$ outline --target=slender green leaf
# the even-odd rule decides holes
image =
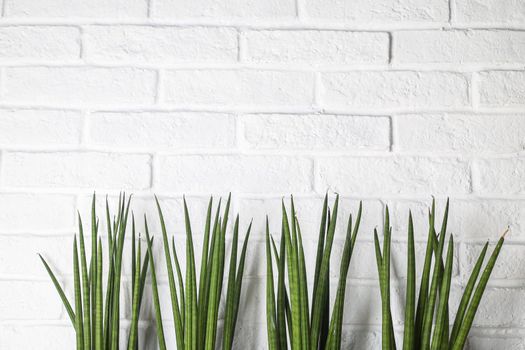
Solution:
[[[508,231],[508,228],[500,238],[493,251],[481,276],[464,317],[464,319],[459,329],[457,337],[451,349],[452,350],[459,350],[463,349],[465,343],[476,313],[480,302],[489,279],[504,242],[505,236]]]
[[[405,318],[404,327],[403,350],[413,350],[415,345],[415,329],[415,311],[416,275],[415,249],[414,242],[414,232],[412,216],[411,212],[409,213],[408,234],[407,257],[407,278],[406,297]]]

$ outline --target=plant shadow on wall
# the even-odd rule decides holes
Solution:
[[[190,215],[184,198],[185,254],[180,260],[173,237],[169,238],[159,200],[155,198],[160,223],[173,321],[175,344],[166,344],[155,265],[159,260],[154,257],[148,222],[144,216],[147,251],[143,258],[140,236],[136,234],[135,217],[131,215],[131,242],[130,263],[126,258],[124,250],[131,200],[122,194],[119,198],[117,213],[112,219],[107,199],[105,217],[107,224],[107,253],[104,252],[93,195],[91,215],[91,258],[87,258],[83,224],[79,216],[79,234],[74,238],[73,257],[74,298],[72,304],[45,259],[41,259],[64,304],[76,334],[76,350],[115,350],[121,348],[132,350],[147,348],[144,335],[139,339],[139,320],[148,271],[150,276],[158,346],[162,350],[169,345],[178,349],[232,349],[239,310],[246,253],[252,224],[247,227],[243,245],[239,247],[239,215],[234,222],[229,258],[228,273],[225,281],[226,241],[231,195],[221,211],[221,199],[215,208],[211,197],[206,213],[200,270],[198,275]],[[277,243],[269,231],[268,216],[266,220],[266,306],[268,349],[314,350],[356,348],[351,344],[343,344],[343,323],[345,307],[350,313],[357,300],[345,302],[347,279],[363,211],[361,202],[355,219],[348,217],[343,249],[339,262],[339,276],[334,300],[330,300],[330,263],[339,213],[339,195],[331,208],[326,194],[322,208],[313,281],[308,280],[302,233],[292,196],[288,211],[283,201],[280,239]],[[460,350],[464,347],[482,296],[503,244],[506,231],[500,238],[483,268],[488,246],[488,241],[481,251],[465,287],[454,321],[450,323],[449,300],[454,252],[454,242],[451,234],[446,245],[449,201],[447,202],[439,233],[435,229],[435,204],[434,200],[428,214],[429,228],[418,295],[416,299],[416,265],[412,214],[408,217],[407,274],[403,339],[402,349]],[[381,249],[380,236],[374,229],[374,241],[382,310],[382,350],[397,349],[390,303],[390,263],[392,231],[388,207],[386,206],[382,236],[383,242]],[[126,337],[121,336],[120,303],[121,283],[127,281],[123,276],[123,265],[131,264],[131,320]],[[225,296],[224,315],[219,315],[221,295]]]

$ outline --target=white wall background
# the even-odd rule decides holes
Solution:
[[[433,193],[441,206],[446,195],[451,197],[451,230],[458,240],[454,287],[464,284],[473,259],[486,239],[495,240],[508,223],[512,230],[480,309],[471,338],[471,349],[525,349],[525,30],[525,3],[518,0],[382,0],[370,1],[316,0],[37,0],[3,0],[0,36],[0,349],[72,349],[73,335],[67,316],[35,253],[42,252],[61,273],[66,284],[71,280],[70,248],[76,223],[75,210],[87,216],[91,191],[114,196],[122,189],[135,193],[135,212],[152,212],[151,193],[158,193],[169,216],[171,225],[181,241],[181,195],[188,195],[196,227],[201,227],[208,194],[233,193],[234,210],[241,212],[244,226],[253,215],[255,224],[244,286],[249,302],[243,301],[236,342],[238,349],[265,349],[263,217],[269,212],[274,233],[279,229],[279,200],[284,193],[296,196],[305,235],[311,244],[315,241],[322,197],[326,190],[341,192],[343,212],[355,211],[359,199],[364,200],[365,218],[351,268],[345,320],[345,344],[358,349],[377,349],[380,342],[380,314],[371,229],[380,223],[385,204],[391,205],[395,230],[394,275],[404,276],[405,225],[409,207],[415,212],[418,237],[426,237],[426,208]],[[393,287],[395,304],[404,299],[401,282]],[[402,331],[402,309],[396,305],[395,328]],[[147,327],[151,312],[146,311],[143,326]]]

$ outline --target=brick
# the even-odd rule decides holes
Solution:
[[[310,106],[313,102],[314,78],[313,73],[302,72],[262,71],[252,70],[181,70],[167,72],[164,81],[164,92],[165,102],[172,104],[203,104],[227,106],[251,105],[262,106],[274,105],[281,106]]]
[[[86,50],[86,59],[100,61],[117,61],[173,63],[178,62],[233,62],[237,60],[237,31],[229,28],[207,27],[141,26],[131,25],[123,26],[94,26],[88,27],[85,34]]]
[[[79,144],[81,135],[82,120],[81,113],[72,111],[51,110],[12,109],[4,109],[0,111],[0,143],[7,147],[20,146],[34,146],[43,145],[47,146],[58,145],[75,145]]]
[[[52,282],[39,282],[15,281],[1,280],[0,287],[2,291],[2,298],[0,298],[0,306],[3,311],[0,316],[0,320],[22,320],[33,319],[41,317],[47,319],[60,319],[62,312],[62,304],[58,295]]]
[[[474,326],[495,327],[524,326],[525,322],[525,305],[521,302],[525,296],[525,290],[520,288],[488,288],[486,289],[474,320]]]
[[[470,335],[468,339],[468,343],[469,347],[473,349],[486,350],[509,349],[519,349],[523,346],[524,340],[522,337],[513,337],[506,334],[504,338],[498,337],[482,336]]]
[[[18,62],[32,60],[55,60],[78,59],[80,56],[80,33],[78,28],[62,26],[6,26],[0,28],[0,60],[15,60]]]
[[[453,20],[458,22],[467,23],[495,23],[516,24],[522,24],[525,19],[525,5],[522,1],[516,0],[466,0],[456,2]]]
[[[368,320],[369,324],[381,324],[381,305],[379,291],[379,286],[364,285],[348,283],[347,285],[345,299],[347,303],[351,303],[352,306],[351,312],[345,313],[343,320],[344,325],[354,324],[355,325],[362,324],[363,319]],[[250,279],[246,285],[251,285],[253,289],[249,297],[247,294],[248,288],[243,288],[241,295],[240,309],[245,311],[239,313],[239,323],[257,322],[264,322],[265,318],[265,277],[254,279]],[[335,300],[335,292],[337,289],[337,283],[330,284],[330,300]],[[398,292],[392,287],[392,300],[398,297]],[[393,313],[393,317],[397,315],[402,315],[405,313],[400,312],[398,313]],[[360,302],[352,304],[352,300],[359,300]],[[393,323],[398,323],[399,320],[395,318]]]
[[[321,104],[328,108],[385,109],[405,108],[409,106],[413,108],[446,108],[463,107],[469,105],[468,80],[460,74],[444,72],[381,71],[357,71],[355,72],[342,72],[326,73],[322,75],[323,92]]]
[[[349,22],[356,22],[368,24],[374,22],[383,24],[385,22],[402,22],[406,21],[421,22],[448,21],[448,2],[444,0],[433,0],[429,1],[419,0],[407,0],[397,1],[391,0],[369,1],[363,0],[350,2],[341,0],[307,0],[305,5],[306,11],[311,19],[334,20]]]
[[[361,263],[367,261],[375,255],[374,243],[370,241],[363,241],[357,243],[352,253],[352,257],[350,265],[348,278],[359,279],[378,279],[378,272],[375,262]],[[392,279],[406,279],[407,273],[407,246],[406,242],[392,242],[391,249],[392,252],[391,259]],[[416,266],[422,268],[424,261],[426,250],[426,242],[416,242],[415,246],[416,260]],[[344,245],[344,241],[342,240],[333,245],[332,256],[333,261],[341,261]],[[458,256],[458,245],[456,244],[454,250],[453,276],[457,275],[459,271]],[[337,264],[332,264],[330,273],[333,280],[338,280],[340,273],[340,266]],[[406,239],[406,232],[396,232],[393,233],[393,238],[398,239]],[[361,232],[362,235],[370,235],[370,231]],[[447,247],[445,247],[443,256],[446,256]]]
[[[139,104],[150,103],[154,101],[156,78],[156,73],[150,70],[131,68],[64,67],[14,67],[6,69],[4,101],[11,103],[47,104],[56,105],[92,105]]]
[[[462,200],[452,198],[450,202],[450,213],[447,227],[447,231],[462,238],[472,238],[477,240],[488,239],[492,241],[497,240],[506,227],[510,225],[511,231],[509,238],[515,237],[519,238],[525,226],[525,214],[521,209],[524,203],[519,200],[488,199]],[[406,234],[407,229],[408,211],[412,210],[416,237],[426,241],[428,230],[428,211],[431,204],[430,197],[427,201],[389,200],[392,216],[392,223],[394,231]],[[437,200],[436,207],[437,227],[441,226],[445,204],[445,198]]]
[[[266,337],[267,337],[265,324],[260,323],[258,324],[250,322],[238,322],[236,325],[235,335],[233,339],[233,343],[232,348],[239,349],[265,350],[267,347]],[[241,308],[238,313],[245,312]]]
[[[29,349],[53,350],[60,349],[73,349],[75,346],[75,335],[73,327],[69,325],[65,326],[47,325],[40,324],[36,325],[30,324],[14,324],[10,325],[0,325],[0,332],[3,336],[0,340],[0,346],[4,349],[14,349],[18,348]]]
[[[255,115],[245,115],[241,117],[243,124],[245,142],[252,148],[261,149],[293,149],[310,150],[314,149],[327,150],[357,150],[361,149],[374,150],[388,150],[390,145],[390,125],[389,118],[381,117],[346,116],[336,115],[306,115],[259,114]]]
[[[92,17],[96,18],[105,17],[115,18],[146,17],[147,13],[147,0],[107,0],[109,1],[100,0],[87,2],[82,0],[44,0],[35,2],[31,0],[6,0],[5,5],[5,9],[6,17]]]
[[[479,74],[479,87],[478,85],[480,105],[487,107],[521,107],[525,106],[525,88],[523,84],[525,77],[525,71],[488,71]]]
[[[67,195],[41,194],[30,194],[2,193],[0,196],[0,232],[19,232],[32,233],[44,231],[68,230],[74,227],[75,211],[74,213],[75,197]]]
[[[253,218],[252,229],[252,236],[264,238],[265,232],[265,216],[269,215],[269,221],[270,233],[278,238],[281,231],[281,220],[282,216],[281,201],[282,197],[264,198],[253,198],[240,198],[237,205],[240,215],[241,223],[248,224]],[[299,197],[295,196],[294,199],[297,215],[300,223],[303,236],[307,236],[316,235],[312,229],[318,230],[322,206],[323,198]],[[289,198],[284,198],[286,205],[289,205]]]
[[[185,225],[183,213],[183,200],[182,196],[172,197],[164,197],[161,193],[157,193],[169,235],[177,236],[181,238],[185,238]],[[130,210],[135,213],[137,230],[144,233],[143,215],[146,215],[148,219],[148,227],[151,234],[160,233],[160,226],[158,213],[154,197],[150,195],[134,195],[131,199]],[[207,195],[202,197],[186,196],[186,199],[193,229],[191,230],[197,235],[202,235],[204,227],[209,198]],[[97,193],[96,202],[96,213],[101,218],[99,224],[99,232],[103,233],[107,232],[105,213],[105,195],[102,193]],[[78,210],[87,226],[91,214],[92,196],[90,195],[80,196],[78,203]],[[118,195],[109,195],[108,200],[111,217],[116,213],[118,204]],[[219,201],[219,196],[214,196],[214,209]],[[226,200],[227,193],[222,196],[222,201]],[[233,220],[233,212],[231,212],[230,221]],[[131,224],[131,216],[129,220]],[[195,237],[195,241],[199,240]]]
[[[480,160],[476,162],[477,166],[477,171],[478,177],[475,181],[477,187],[480,193],[505,194],[521,194],[525,192],[525,159],[519,158],[503,158],[501,159],[492,159]]]
[[[66,249],[72,246],[73,237],[50,237],[28,236],[18,234],[16,235],[0,235],[0,275],[7,276],[11,275],[15,277],[48,279],[48,275],[37,254],[38,253],[42,254],[43,256],[57,274],[71,273],[72,256],[71,249]],[[19,263],[22,261],[26,262],[23,264]]]
[[[393,62],[404,63],[522,63],[525,59],[525,32],[497,30],[428,30],[426,31],[402,31],[394,33],[393,42]]]
[[[156,187],[163,190],[182,192],[225,192],[233,190],[240,192],[257,192],[286,193],[309,192],[311,188],[312,163],[308,159],[299,157],[273,156],[202,155],[189,156],[169,156],[160,158],[156,178]]]
[[[233,115],[209,113],[163,112],[125,113],[110,112],[99,112],[90,116],[90,143],[103,146],[143,149],[215,149],[233,147],[235,143],[235,121]]]
[[[352,305],[351,312],[349,312],[344,315],[343,324],[347,325],[350,324],[357,325],[361,323],[363,319],[367,319],[369,324],[381,324],[381,303],[380,299],[379,286],[375,284],[373,285],[347,284],[346,290],[345,303],[349,303]],[[399,323],[399,320],[397,316],[402,314],[395,312],[396,308],[395,302],[392,300],[393,320],[394,324]],[[334,284],[330,286],[330,300],[335,300],[335,294],[338,287]],[[394,301],[398,296],[399,292],[394,286],[391,290],[391,296]],[[350,303],[354,300],[359,300],[360,302],[352,304]]]
[[[389,199],[386,204],[389,208],[390,216],[390,223],[396,236],[404,239],[407,237],[409,212],[411,212],[414,226],[414,235],[416,240],[422,242],[426,243],[428,235],[429,224],[428,219],[428,214],[432,203],[432,199],[429,195],[428,200]],[[450,213],[447,226],[448,232],[457,233],[456,224],[457,220],[453,220],[459,215],[457,208],[458,204],[458,200],[452,200],[451,203]],[[436,229],[440,229],[442,221],[445,204],[445,199],[436,199]]]
[[[158,0],[155,4],[153,12],[153,17],[182,18],[247,18],[251,19],[256,18],[294,18],[296,15],[296,9],[295,2],[291,0],[251,0],[247,1],[235,0],[229,0],[225,1],[215,0],[208,1],[202,0],[197,1],[185,0]]]
[[[265,233],[265,216],[269,215],[269,221],[270,233],[274,235],[277,239],[281,232],[281,220],[282,216],[281,207],[281,203],[282,197],[276,198],[243,198],[239,199],[238,205],[240,216],[240,222],[246,225],[253,219],[252,230],[252,236],[264,237]],[[295,207],[304,240],[308,240],[316,242],[320,225],[323,201],[323,197],[306,197],[294,196]],[[358,239],[367,237],[370,232],[373,232],[373,228],[382,222],[382,211],[383,207],[381,202],[377,200],[363,200],[363,215],[362,215]],[[348,216],[351,214],[355,218],[358,212],[359,200],[352,198],[340,198],[339,213],[336,229],[336,238],[342,238],[346,233]],[[330,207],[333,207],[335,198],[332,196],[329,200]],[[284,199],[288,209],[289,207],[289,197]]]
[[[247,60],[254,62],[301,63],[324,64],[387,63],[389,58],[389,38],[387,33],[331,31],[303,30],[288,31],[278,30],[265,30],[261,31],[250,31],[243,33],[246,49]]]
[[[495,280],[499,279],[504,280],[516,280],[523,279],[522,271],[525,269],[525,246],[520,244],[512,244],[506,243],[501,251],[491,276],[491,280]],[[464,243],[462,246],[460,267],[462,272],[462,280],[466,283],[483,247],[481,244],[474,244]],[[493,239],[488,249],[487,257],[490,252],[491,252],[494,247],[496,239]]]
[[[412,115],[402,115],[396,117],[397,132],[396,149],[407,151],[421,151],[438,152],[471,153],[485,152],[502,153],[518,152],[523,150],[525,135],[525,119],[519,115],[497,115],[431,114],[416,114]]]
[[[364,194],[368,195],[377,194],[382,196],[390,194],[437,194],[470,193],[470,166],[468,162],[462,160],[449,158],[442,159],[421,157],[357,157],[353,158],[347,157],[328,157],[318,159],[318,188],[329,188],[337,192],[351,193],[355,195]]]
[[[79,153],[69,152],[41,153],[32,153],[14,152],[7,154],[4,160],[4,184],[8,186],[39,187],[112,188],[144,189],[149,187],[150,181],[150,157],[146,155],[118,154],[112,154],[93,152],[83,152]]]
[[[382,344],[381,331],[371,332],[360,329],[354,329],[347,327],[343,327],[342,332],[342,344],[348,345],[351,349],[380,349]],[[397,344],[401,344],[398,341]]]

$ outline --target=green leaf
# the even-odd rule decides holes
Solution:
[[[81,272],[82,292],[82,298],[84,310],[83,319],[84,349],[91,349],[91,321],[90,290],[90,286],[88,278],[87,262],[82,221],[78,213],[79,227],[79,235],[80,257]]]
[[[449,241],[445,266],[441,287],[436,322],[432,339],[432,350],[441,350],[443,341],[448,345],[448,339],[444,339],[445,326],[447,329],[449,324],[445,325],[445,321],[448,317],[448,302],[451,282],[454,248],[453,236],[451,234]]]
[[[403,350],[415,350],[415,313],[416,273],[415,251],[414,240],[414,231],[411,211],[409,214],[408,233],[407,256],[407,276],[406,297],[405,318],[404,327]]]
[[[448,200],[447,202],[443,222],[438,244],[432,277],[429,296],[425,309],[423,320],[421,348],[425,350],[430,348],[431,342],[432,321],[433,321],[438,291],[440,284],[440,280],[442,273],[442,265],[441,267],[442,254],[445,240],[446,230],[446,225],[448,214]]]
[[[75,236],[73,246],[73,267],[74,283],[75,305],[75,318],[76,340],[77,350],[83,350],[84,348],[83,318],[82,299],[81,283],[80,278],[79,263],[77,243],[76,234]]]
[[[168,275],[170,293],[172,310],[173,318],[175,326],[176,340],[178,348],[182,349],[184,342],[183,331],[183,326],[177,293],[177,287],[176,287],[170,252],[170,248],[164,218],[160,204],[157,197],[155,196],[156,204],[160,222],[163,240],[163,245]],[[182,284],[179,288],[183,288]],[[182,299],[181,302],[185,302]]]
[[[76,319],[75,314],[72,307],[67,298],[62,288],[55,275],[52,271],[45,259],[43,258],[41,254],[38,254],[53,283],[61,299],[70,319],[73,326],[76,327]]]
[[[328,297],[327,279],[329,279],[329,266],[331,253],[334,237],[337,219],[339,196],[337,194],[334,206],[333,213],[329,221],[328,230],[326,237],[326,241],[321,262],[321,266],[319,274],[318,289],[312,300],[313,305],[310,344],[318,344],[321,327],[321,321],[323,317],[323,307],[324,305],[323,300]]]
[[[504,242],[505,236],[508,231],[508,228],[502,235],[493,251],[481,276],[471,300],[463,321],[459,329],[457,337],[453,345],[451,350],[460,350],[464,348],[465,343],[483,294]]]
[[[186,255],[187,259],[186,272],[186,281],[185,285],[187,289],[185,304],[185,313],[184,330],[185,349],[190,350],[196,349],[197,345],[197,301],[196,278],[195,265],[194,248],[190,220],[186,201],[184,198],[184,211],[186,231]]]
[[[470,276],[464,291],[458,308],[450,337],[450,348],[454,343],[456,338],[460,327],[463,322],[463,319],[478,277],[487,251],[488,246],[488,242],[486,242],[477,260],[473,270]]]
[[[153,304],[154,304],[156,324],[157,335],[159,343],[159,348],[162,350],[166,350],[166,346],[163,328],[162,317],[159,298],[158,287],[153,256],[152,247],[152,239],[150,238],[148,226],[146,216],[144,216],[144,220],[145,230],[148,248],[148,257],[150,266],[150,273],[152,288]]]
[[[266,308],[267,324],[268,346],[269,350],[275,350],[279,349],[279,330],[277,326],[274,284],[272,261],[272,256],[270,244],[270,237],[268,221],[268,217],[266,217],[266,260],[267,272],[266,295]]]
[[[416,312],[416,318],[414,330],[415,345],[414,348],[419,349],[422,341],[423,325],[424,314],[428,298],[429,283],[431,267],[432,257],[434,249],[433,242],[434,232],[435,210],[435,199],[432,202],[432,208],[429,214],[429,229],[428,233],[426,251],[421,280],[420,285],[419,294]]]

